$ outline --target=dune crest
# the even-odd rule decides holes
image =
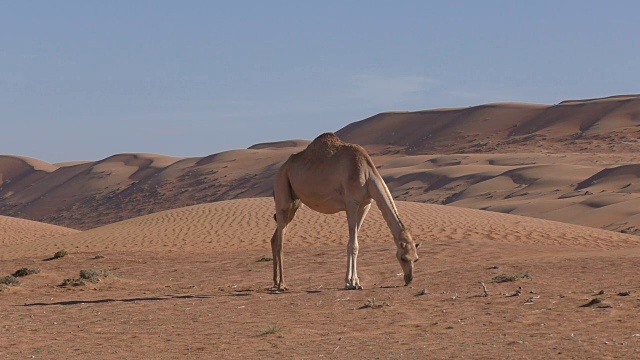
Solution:
[[[67,235],[79,233],[78,230],[71,229],[53,225],[22,219],[15,218],[4,216],[0,216],[0,248],[5,252],[7,247],[13,246],[28,247],[39,240],[45,241],[49,241],[49,239]]]

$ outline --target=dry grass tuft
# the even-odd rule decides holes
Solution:
[[[59,259],[67,256],[68,254],[68,252],[64,249],[62,249],[58,251],[50,258],[44,259],[44,261],[49,261]]]
[[[367,308],[376,309],[381,308],[387,306],[391,306],[385,301],[381,302],[383,303],[376,302],[376,299],[374,298],[369,298],[371,299],[367,299],[367,303],[360,307],[359,309],[363,309]]]
[[[10,275],[0,278],[0,285],[14,286],[19,284],[19,283],[18,279],[14,276],[13,275]]]
[[[67,286],[81,286],[85,285],[89,282],[94,283],[99,282],[105,277],[110,276],[109,271],[103,270],[99,270],[92,269],[88,270],[81,270],[78,278],[70,278],[64,279],[60,286],[64,287]]]
[[[529,273],[525,273],[523,274],[501,274],[497,275],[492,278],[492,282],[496,283],[513,282],[524,279],[532,279],[532,277]]]
[[[12,276],[16,277],[16,278],[20,277],[24,277],[26,276],[40,273],[40,269],[38,268],[28,268],[24,267],[26,268],[22,268],[13,273]]]
[[[271,334],[275,334],[281,332],[282,328],[281,325],[276,323],[277,324],[269,325],[260,333],[260,336],[263,336]]]

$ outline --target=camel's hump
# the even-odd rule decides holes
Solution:
[[[312,143],[329,143],[344,144],[344,143],[335,133],[331,132],[327,132],[320,135],[313,140]]]
[[[317,159],[331,157],[339,153],[356,155],[357,157],[362,156],[366,157],[366,151],[357,145],[343,142],[336,134],[329,132],[320,135],[313,140],[302,153],[308,159]]]
[[[313,140],[308,146],[309,151],[315,151],[317,150],[323,152],[332,152],[336,151],[345,144],[338,136],[331,132],[327,132],[320,135]]]

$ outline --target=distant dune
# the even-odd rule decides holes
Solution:
[[[249,149],[259,149],[280,148],[289,148],[306,147],[310,142],[310,140],[284,140],[286,141],[271,142],[252,145]]]
[[[598,99],[565,101],[555,105],[512,103],[489,104],[465,108],[383,113],[348,125],[336,133],[345,140],[363,145],[372,155],[394,196],[400,200],[452,205],[542,218],[640,235],[640,219],[637,202],[640,187],[637,150],[640,136],[640,95],[624,95]],[[248,149],[232,150],[203,157],[181,158],[150,154],[118,154],[99,161],[57,164],[53,165],[34,159],[8,155],[0,157],[0,214],[31,219],[78,229],[87,229],[159,211],[221,200],[255,197],[270,197],[272,190],[272,178],[280,165],[290,154],[304,149],[310,140],[285,140],[276,142],[257,144]]]
[[[599,99],[565,102],[555,105],[544,105],[513,103],[489,104],[465,108],[434,110],[401,113],[397,112],[379,114],[372,117],[349,125],[336,133],[347,141],[365,145],[387,146],[391,150],[399,148],[412,153],[436,153],[441,154],[527,151],[588,152],[592,151],[605,152],[634,151],[640,131],[640,95],[631,95]]]

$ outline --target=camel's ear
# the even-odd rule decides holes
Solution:
[[[416,243],[415,245],[416,249],[420,247],[421,243]]]

